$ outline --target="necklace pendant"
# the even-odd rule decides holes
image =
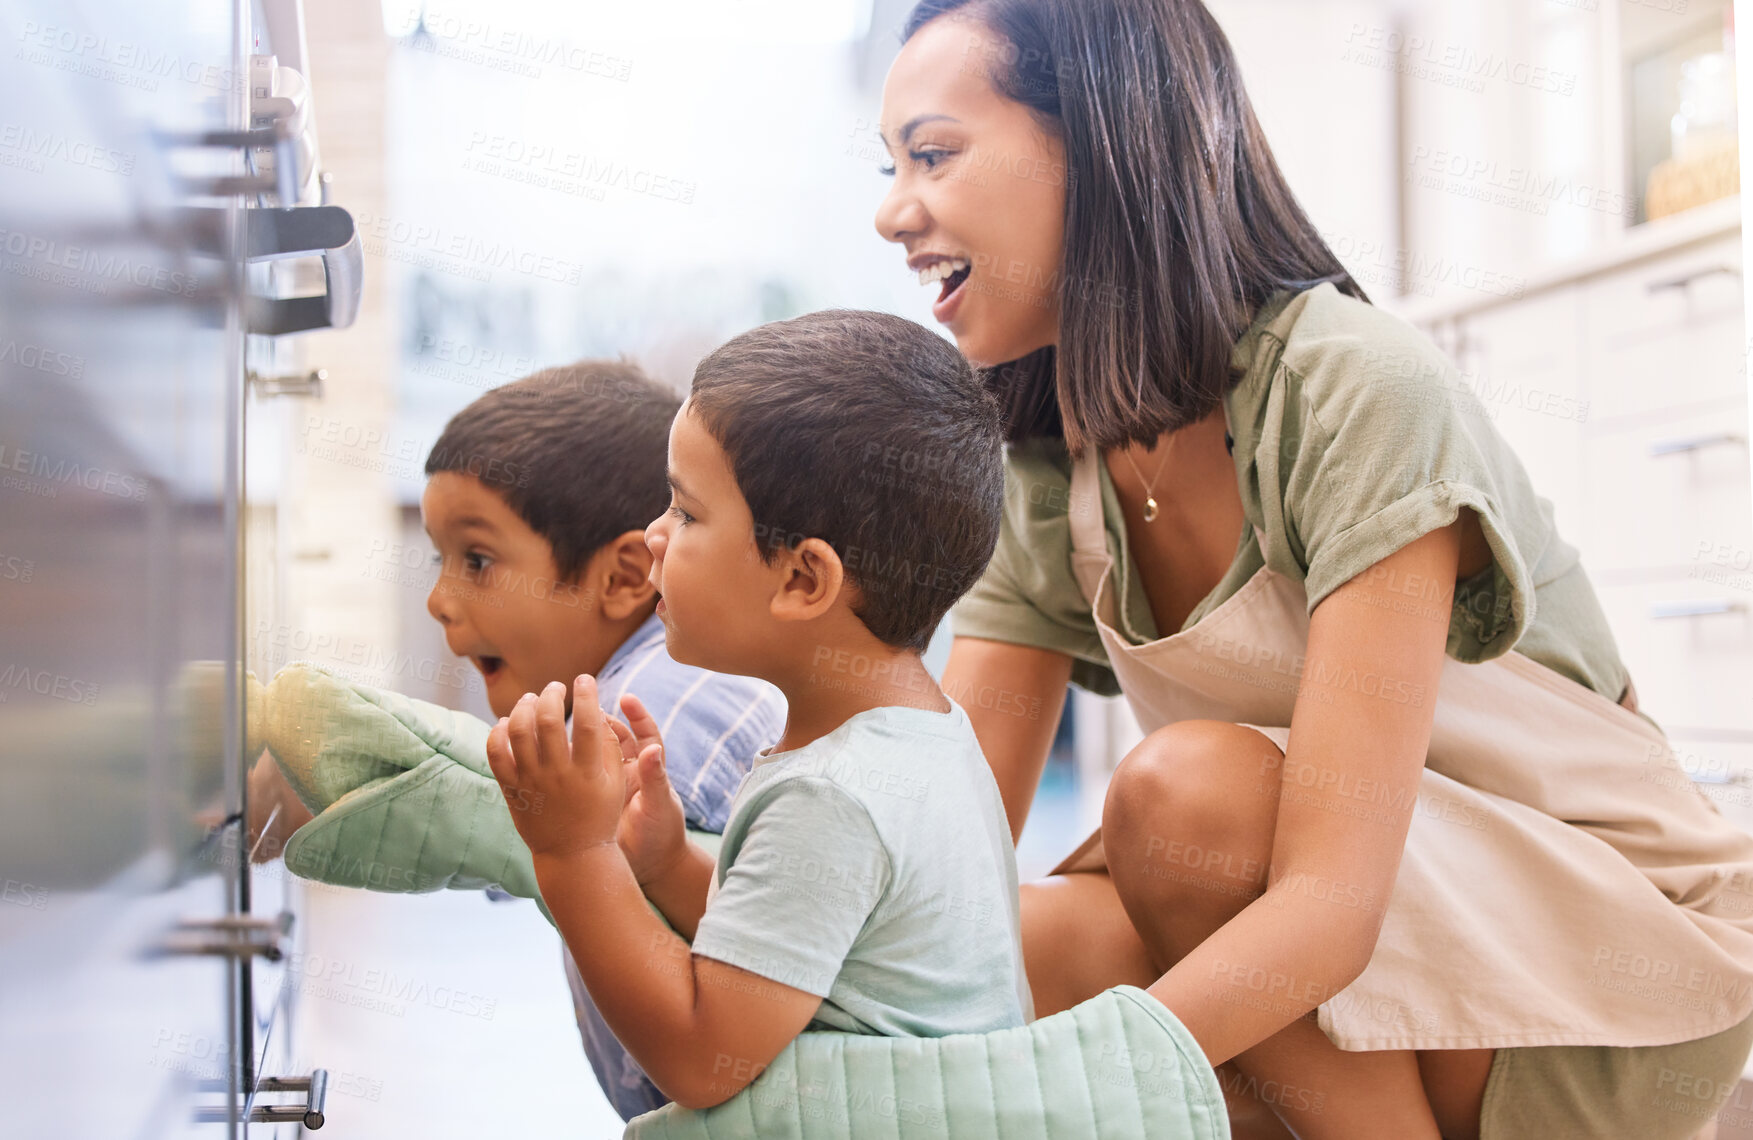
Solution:
[[[1154,521],[1158,513],[1158,505],[1154,497],[1147,497],[1142,513],[1144,519],[1147,523]]]

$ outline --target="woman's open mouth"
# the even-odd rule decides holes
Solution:
[[[956,258],[937,262],[919,271],[918,278],[921,285],[927,285],[939,282],[944,284],[937,303],[941,303],[957,290],[971,275],[971,263],[965,259]]]
[[[919,281],[923,286],[941,282],[941,293],[933,306],[933,315],[941,323],[946,323],[953,317],[961,299],[962,287],[971,275],[971,264],[967,259],[956,258],[937,262],[919,271]]]
[[[473,659],[485,682],[491,682],[504,665],[503,659],[495,656],[480,656]]]

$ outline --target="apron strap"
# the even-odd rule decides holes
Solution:
[[[1099,475],[1096,464],[1100,462],[1099,449],[1087,444],[1081,455],[1074,457],[1071,477],[1069,521],[1074,552],[1085,556],[1107,558],[1108,550],[1102,515],[1102,499]]]
[[[1071,563],[1081,592],[1097,620],[1098,630],[1104,621],[1110,625],[1116,620],[1114,598],[1103,587],[1113,562],[1109,552],[1103,514],[1099,465],[1101,452],[1092,445],[1086,445],[1083,454],[1073,460],[1069,510],[1069,518],[1072,541]]]
[[[1082,454],[1073,456],[1069,500],[1069,518],[1073,568],[1083,595],[1101,621],[1114,625],[1116,605],[1112,590],[1103,590],[1111,563],[1102,505],[1102,491],[1099,465],[1102,461],[1100,449],[1087,443]],[[1245,518],[1243,535],[1252,532],[1265,561],[1271,561],[1266,535]],[[1225,420],[1227,441],[1233,456],[1233,426],[1227,401],[1220,403]]]

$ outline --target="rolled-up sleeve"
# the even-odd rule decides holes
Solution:
[[[1476,663],[1508,652],[1528,629],[1534,617],[1536,586],[1529,568],[1533,553],[1522,548],[1536,532],[1518,533],[1511,519],[1540,519],[1540,509],[1520,462],[1489,421],[1489,413],[1437,349],[1409,343],[1384,349],[1337,348],[1301,372],[1285,367],[1284,381],[1301,407],[1299,421],[1284,430],[1283,525],[1302,575],[1310,613],[1335,589],[1419,538],[1454,521],[1465,508],[1476,512],[1490,552],[1490,564],[1454,585],[1447,652],[1459,660]],[[1449,595],[1450,584],[1429,583],[1419,591],[1433,599]]]

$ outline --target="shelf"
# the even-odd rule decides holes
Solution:
[[[1540,294],[1738,231],[1742,223],[1740,196],[1732,196],[1668,217],[1626,229],[1621,237],[1579,257],[1542,266],[1527,273],[1525,289],[1517,296],[1486,294],[1439,298],[1393,298],[1383,300],[1383,307],[1421,327],[1469,316],[1529,299]]]

